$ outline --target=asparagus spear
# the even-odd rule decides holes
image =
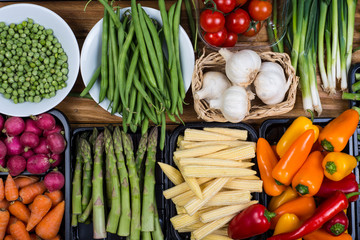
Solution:
[[[93,177],[92,181],[93,189],[92,193],[93,205],[93,238],[96,239],[106,238],[105,223],[105,209],[104,205],[103,182],[103,174],[102,167],[104,148],[104,134],[100,133],[97,138],[95,145],[94,165],[93,170]]]
[[[114,233],[118,232],[117,231],[118,225],[120,217],[121,204],[120,203],[120,186],[116,165],[116,158],[114,152],[114,148],[112,136],[110,132],[107,128],[104,129],[104,133],[105,145],[106,155],[109,160],[109,168],[111,176],[112,187],[111,192],[112,203],[110,212],[109,212],[107,224],[106,228],[107,232]]]
[[[77,227],[78,223],[78,215],[72,214],[72,218],[71,223],[72,227]]]
[[[129,236],[130,232],[131,213],[130,206],[130,195],[128,175],[124,159],[121,133],[119,127],[116,127],[113,133],[114,149],[117,160],[117,165],[120,182],[121,188],[121,212],[118,230],[117,234],[120,236]]]
[[[89,143],[86,139],[81,138],[80,140],[79,147],[82,159],[83,159],[83,168],[82,189],[82,198],[81,202],[82,208],[83,212],[88,205],[91,197],[91,189],[92,185],[91,181],[92,175],[92,160],[91,147]]]
[[[159,219],[157,208],[156,199],[154,196],[154,216],[155,228],[153,232],[152,233],[152,239],[155,240],[163,240],[164,238],[160,224]]]
[[[141,239],[144,240],[151,240],[151,232],[141,232]]]
[[[76,139],[76,160],[75,167],[72,184],[72,213],[76,215],[78,215],[82,213],[81,197],[81,189],[82,161],[79,144],[80,139],[79,134]]]
[[[140,240],[140,234],[141,224],[140,226],[141,204],[140,198],[139,179],[137,174],[135,162],[133,150],[133,144],[132,140],[130,136],[123,132],[122,133],[123,145],[126,158],[126,163],[128,168],[131,191],[131,223],[130,240]]]
[[[109,208],[112,204],[112,190],[113,186],[112,181],[110,169],[110,160],[108,155],[106,151],[105,173],[105,183],[106,195],[107,205]]]
[[[141,176],[141,170],[144,157],[146,152],[146,148],[148,136],[148,135],[147,131],[146,133],[142,135],[140,140],[139,143],[138,149],[136,153],[136,167],[138,176]]]
[[[85,223],[88,219],[92,211],[93,207],[93,203],[92,198],[91,198],[88,204],[88,205],[80,216],[79,215],[78,221],[81,223]]]
[[[158,130],[155,126],[151,131],[149,135],[147,150],[147,156],[145,164],[146,166],[145,171],[144,186],[143,191],[142,214],[141,223],[142,221],[141,231],[154,231],[154,207],[155,185],[155,171],[156,153],[158,134]]]
[[[98,136],[99,133],[97,127],[96,129],[94,126],[93,131],[89,138],[89,142],[91,145],[92,152],[94,155],[95,151],[95,146],[96,140]]]

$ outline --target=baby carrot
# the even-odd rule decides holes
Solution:
[[[57,190],[57,191],[50,192],[46,192],[45,195],[49,197],[51,199],[52,203],[52,208],[56,206],[59,203],[64,200],[63,192],[61,190]]]
[[[9,212],[5,209],[0,209],[0,240],[4,239],[5,233],[6,235],[6,229],[9,222],[10,216]]]
[[[16,222],[10,225],[10,230],[11,236],[12,236],[14,240],[31,240],[29,233],[26,231],[24,223],[21,221],[16,221]]]
[[[11,235],[7,235],[4,239],[5,240],[14,240],[14,239]]]
[[[11,201],[9,208],[9,212],[14,216],[20,220],[26,223],[29,221],[30,216],[30,212],[29,210],[22,202],[18,201],[13,201],[12,203]]]
[[[5,197],[4,183],[2,178],[0,178],[0,201],[2,201]]]
[[[55,236],[54,238],[48,239],[51,240],[61,240],[61,239],[60,235]]]
[[[41,182],[37,182],[29,185],[21,189],[20,189],[19,193],[21,201],[25,204],[29,204],[29,203],[33,202],[33,201],[37,195],[43,194],[44,191],[45,193],[46,188],[42,180]]]
[[[11,175],[9,173],[8,176],[5,182],[5,189],[4,187],[5,192],[5,196],[8,201],[14,201],[18,199],[19,195],[19,193],[15,183]]]
[[[32,208],[31,213],[26,229],[28,231],[32,230],[42,219],[48,212],[50,209],[52,205],[52,202],[49,197],[48,197],[44,195],[38,195],[34,200],[32,204]]]
[[[10,217],[8,225],[6,231],[7,234],[11,235],[10,230],[10,226],[14,223],[18,221],[19,220],[15,217],[10,215]]]
[[[65,206],[65,201],[63,201],[60,203],[45,216],[36,227],[35,231],[37,235],[44,239],[49,239],[53,238],[58,234],[62,220],[64,214]]]
[[[19,189],[34,183],[39,181],[39,177],[35,176],[17,176],[19,177],[15,177],[14,180],[17,187]]]
[[[1,201],[0,202],[0,208],[7,209],[8,209],[9,205],[9,203],[5,198]]]

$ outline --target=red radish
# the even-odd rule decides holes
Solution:
[[[54,153],[58,154],[62,153],[65,149],[66,145],[66,142],[63,136],[59,133],[53,133],[46,137],[46,142],[51,152]]]
[[[14,155],[19,155],[23,153],[24,149],[20,141],[20,137],[18,136],[14,136],[12,137],[7,137],[4,142],[7,148],[7,155],[13,156]]]
[[[50,167],[51,162],[50,162],[48,157],[44,154],[38,154],[31,156],[27,161],[27,165],[26,167],[28,172],[32,173],[33,174],[38,174],[45,173]]]
[[[0,166],[4,168],[5,168],[6,164],[6,159],[4,158],[0,158]]]
[[[30,118],[25,121],[25,128],[24,132],[31,132],[39,136],[41,136],[41,135],[43,131],[39,128],[37,127],[36,122],[32,119]]]
[[[7,149],[5,144],[0,139],[0,159],[5,158],[5,157],[7,153]]]
[[[46,138],[40,138],[39,145],[35,148],[32,150],[37,154],[48,154],[50,153],[50,149],[49,151],[46,141]]]
[[[1,114],[0,116],[0,131],[2,131],[4,126],[4,121],[5,121],[3,116]]]
[[[27,159],[34,155],[35,154],[30,148],[29,150],[23,153],[22,156],[26,159]]]
[[[25,127],[25,123],[23,119],[19,117],[10,117],[5,121],[4,128],[2,131],[2,132],[7,134],[9,136],[16,136],[20,134],[24,131]]]
[[[63,159],[63,155],[61,154],[53,154],[55,153],[51,154],[50,159],[51,160],[55,161],[51,164],[51,167],[56,167],[60,165],[62,163]]]
[[[47,174],[44,179],[44,184],[48,190],[50,192],[51,192],[62,189],[63,187],[65,182],[64,175],[60,172],[55,169],[55,170]]]
[[[10,157],[7,161],[7,167],[11,176],[16,176],[18,175],[25,170],[26,166],[26,162],[25,158],[19,155],[18,155]]]
[[[56,123],[56,121],[54,117],[50,114],[48,113],[44,113],[32,118],[35,120],[37,127],[43,130],[50,130],[54,128]]]
[[[25,132],[21,135],[20,140],[21,144],[25,147],[24,150],[26,153],[30,148],[32,149],[38,146],[40,141],[39,138],[39,136],[34,133],[30,132]]]
[[[63,135],[64,135],[64,130],[62,126],[58,125],[57,125],[53,128],[55,129],[48,130],[44,130],[43,135],[45,137],[46,137],[51,134],[54,133],[59,133]]]

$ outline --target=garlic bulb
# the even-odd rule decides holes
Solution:
[[[242,86],[247,86],[251,84],[254,80],[261,66],[261,59],[259,55],[255,52],[251,50],[243,50],[233,53],[223,47],[219,52],[224,58],[226,62],[225,68],[226,74],[230,81],[237,85]]]
[[[244,119],[244,117],[248,115],[250,108],[250,101],[254,97],[242,87],[238,86],[232,86],[224,91],[221,97],[217,99],[210,100],[210,107],[216,109],[220,109],[224,117],[229,121],[234,123],[239,122]]]
[[[204,74],[203,84],[201,90],[197,91],[194,97],[198,97],[200,99],[204,99],[208,101],[212,99],[215,99],[220,97],[224,91],[225,90],[231,86],[231,84],[227,77],[223,74],[224,73],[211,71]]]
[[[285,95],[288,90],[290,85],[290,81],[286,81],[286,77],[282,68],[279,64],[275,63],[266,62],[262,64],[260,71],[255,80],[254,83],[256,94],[265,104],[270,105],[277,104],[283,101]]]

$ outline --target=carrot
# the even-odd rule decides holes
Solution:
[[[14,240],[31,240],[29,233],[26,231],[24,223],[21,221],[16,221],[16,222],[10,225],[10,230],[11,236],[12,236]]]
[[[0,240],[3,240],[6,233],[6,229],[9,222],[10,216],[10,214],[8,210],[4,209],[0,209]]]
[[[30,216],[30,212],[29,210],[22,202],[18,201],[13,201],[12,203],[11,201],[9,208],[9,212],[14,216],[20,220],[26,223],[29,221]]]
[[[10,231],[10,226],[14,223],[18,221],[18,219],[16,217],[12,216],[10,216],[9,222],[7,228],[6,233],[10,235],[11,234]]]
[[[57,190],[57,191],[50,192],[46,192],[45,195],[49,197],[51,199],[52,203],[52,208],[56,206],[59,203],[64,200],[63,192],[61,190]]]
[[[21,189],[20,189],[19,193],[21,201],[25,204],[29,204],[29,203],[33,202],[33,201],[37,195],[43,194],[44,191],[45,193],[46,188],[42,180],[41,182],[37,182],[29,185]]]
[[[65,207],[65,201],[63,201],[60,203],[45,216],[38,225],[37,225],[35,230],[37,235],[44,239],[49,239],[53,238],[58,234],[61,224],[64,213]]]
[[[30,234],[30,236],[31,240],[41,240],[40,237],[39,237],[35,234],[34,233]]]
[[[0,208],[7,209],[8,209],[9,205],[9,203],[5,198],[1,201],[0,202]]]
[[[17,176],[19,177],[15,177],[14,180],[17,187],[19,189],[34,183],[39,181],[39,177],[35,176]]]
[[[11,235],[7,235],[4,239],[5,240],[14,240],[14,239]]]
[[[50,198],[44,195],[38,195],[34,200],[32,204],[32,209],[31,213],[30,218],[26,227],[26,230],[29,231],[33,229],[42,219],[48,212],[50,209],[52,205],[52,202]]]
[[[0,201],[2,201],[5,197],[4,183],[2,178],[0,178]]]
[[[5,192],[5,196],[8,201],[13,201],[17,200],[19,196],[19,192],[13,179],[9,173],[8,176],[5,182],[5,189],[4,187]]]
[[[61,240],[61,239],[60,235],[58,235],[53,238],[47,240]]]

